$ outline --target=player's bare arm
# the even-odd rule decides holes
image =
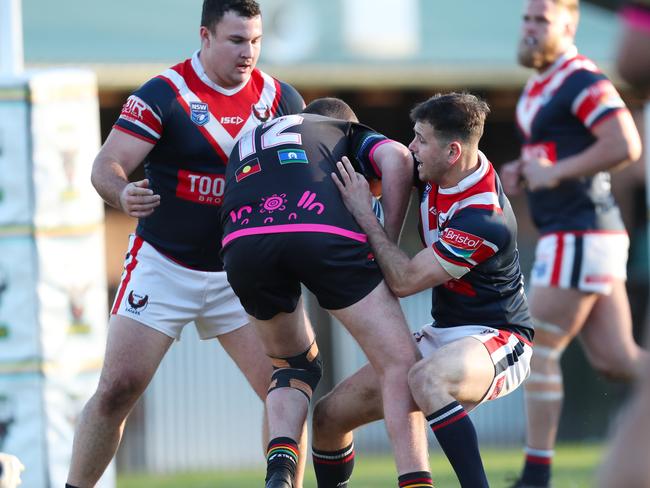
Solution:
[[[114,129],[109,135],[94,161],[91,176],[91,182],[99,194],[109,205],[122,210],[131,217],[140,218],[150,215],[160,203],[160,197],[147,187],[149,183],[146,179],[130,183],[128,177],[141,163],[153,147],[153,144],[146,142]]]
[[[371,195],[367,181],[361,175],[357,174],[348,159],[344,157],[342,161],[337,163],[339,177],[333,172],[332,177],[342,196],[344,203],[367,235],[371,246],[387,283],[393,292],[400,297],[408,296],[423,290],[437,286],[448,281],[452,278],[439,263],[431,248],[424,249],[411,259],[394,243],[390,240],[382,227],[377,220],[371,206]]]
[[[596,139],[594,143],[583,151],[558,162],[554,165],[550,160],[540,159],[531,159],[523,161],[522,172],[529,190],[535,190],[554,187],[564,180],[594,175],[599,172],[621,167],[638,159],[641,154],[641,143],[639,135],[631,115],[628,110],[621,110],[596,125],[592,132]]]
[[[408,206],[412,187],[413,171],[413,161],[410,151],[401,143],[394,141],[390,141],[378,147],[374,154],[375,162],[382,173],[382,196],[381,200],[384,211],[384,229],[390,240],[394,242],[398,241]]]

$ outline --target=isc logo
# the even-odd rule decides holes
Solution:
[[[222,125],[238,125],[244,122],[244,121],[241,117],[237,116],[223,116],[225,117],[221,117],[220,121]]]
[[[208,174],[185,171],[179,171],[178,176],[178,183],[176,191],[177,197],[199,203],[213,205],[221,205],[225,188],[225,180],[223,175]]]

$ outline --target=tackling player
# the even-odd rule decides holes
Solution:
[[[433,323],[422,328],[414,337],[423,358],[409,372],[410,390],[451,464],[463,488],[487,487],[488,483],[480,455],[476,432],[467,412],[483,402],[502,397],[517,388],[528,375],[533,333],[524,291],[517,250],[515,217],[492,165],[478,147],[489,106],[471,94],[450,93],[436,96],[416,106],[411,113],[415,136],[409,147],[415,156],[420,196],[420,228],[425,248],[411,259],[388,238],[371,211],[368,185],[346,158],[338,164],[339,175],[332,175],[348,208],[366,234],[387,283],[396,296],[404,297],[431,288]],[[346,486],[353,467],[352,429],[383,417],[378,379],[373,369],[366,366],[339,385],[316,405],[313,418],[314,466],[320,466],[325,482],[319,482],[319,488]]]

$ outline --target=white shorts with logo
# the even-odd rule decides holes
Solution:
[[[586,292],[610,294],[614,280],[627,280],[626,269],[629,246],[629,237],[625,231],[595,231],[593,232],[560,232],[543,235],[539,240],[536,249],[535,262],[532,269],[530,282],[532,286],[567,288],[573,288]]]
[[[183,328],[188,323],[194,321],[199,335],[201,339],[209,339],[235,330],[247,324],[248,317],[229,284],[224,271],[213,272],[190,269],[178,264],[160,253],[141,238],[135,235],[131,235],[120,284],[110,314],[116,314],[136,320],[175,339],[179,339]]]
[[[477,326],[435,327],[430,323],[414,334],[417,345],[423,357],[427,358],[440,348],[450,343],[466,337],[471,337],[483,343],[489,353],[495,368],[495,375],[492,383],[480,403],[502,397],[514,391],[530,375],[530,363],[533,349],[531,343],[516,333],[484,326]]]

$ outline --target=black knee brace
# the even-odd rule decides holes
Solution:
[[[298,355],[287,358],[271,358],[274,370],[268,392],[272,391],[279,388],[292,388],[297,390],[304,394],[310,402],[313,392],[321,379],[322,373],[322,362],[316,342],[314,341],[308,350]]]

